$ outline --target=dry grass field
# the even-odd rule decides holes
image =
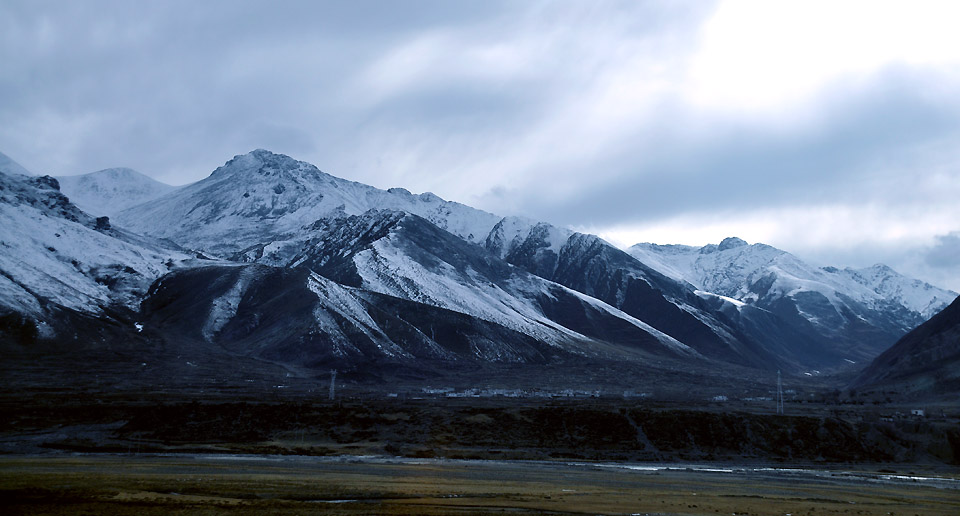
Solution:
[[[0,457],[0,513],[41,515],[115,514],[144,516],[166,514],[286,515],[291,514],[529,514],[788,515],[891,515],[954,516],[960,513],[960,480],[956,476],[937,482],[900,478],[876,472],[846,473],[835,471],[766,470],[736,467],[735,471],[688,469],[662,470],[631,470],[619,465],[580,463],[460,461],[442,460],[405,460],[262,456],[180,456],[54,455]]]

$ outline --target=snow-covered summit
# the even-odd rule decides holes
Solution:
[[[747,246],[749,244],[747,242],[737,237],[727,237],[720,242],[719,246],[715,249],[719,251],[724,251],[741,247]]]
[[[177,189],[176,187],[159,182],[130,168],[110,168],[86,174],[70,176],[57,176],[62,191],[70,200],[84,211],[93,215],[113,217],[116,213],[136,205],[152,200]]]
[[[897,272],[885,264],[876,264],[870,267],[859,269],[847,268],[838,272],[853,281],[869,289],[881,298],[900,304],[912,311],[918,312],[926,319],[941,311],[945,306],[949,304],[959,295],[955,292],[941,289],[920,280],[907,277]]]
[[[326,174],[313,165],[287,156],[259,149],[249,153],[236,156],[214,171],[209,177],[155,200],[131,208],[116,215],[119,224],[152,236],[169,238],[183,245],[226,256],[251,246],[293,234],[320,219],[359,215],[371,209],[393,209],[415,214],[470,242],[482,243],[501,217],[454,202],[446,201],[431,193],[416,195],[400,188],[383,190]]]
[[[667,246],[645,243],[634,245],[628,250],[633,256],[669,277],[690,283],[699,290],[766,307],[783,298],[798,300],[801,314],[816,325],[833,325],[834,316],[847,319],[852,303],[857,303],[868,309],[887,311],[895,304],[916,315],[904,323],[904,331],[940,310],[957,297],[957,293],[937,288],[921,281],[908,278],[882,264],[864,269],[817,267],[808,264],[791,254],[771,246],[759,243],[750,245],[738,238],[727,238],[719,245],[708,245],[700,248],[687,246]],[[822,309],[814,309],[808,305],[819,304],[823,299],[837,314],[827,314]]]

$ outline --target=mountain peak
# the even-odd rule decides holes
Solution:
[[[68,196],[73,203],[89,214],[112,216],[122,210],[157,198],[176,189],[176,187],[162,183],[148,176],[130,168],[121,167],[105,169],[81,175],[61,176],[57,178],[63,193]]]
[[[720,242],[718,249],[720,251],[746,246],[749,244],[747,242],[737,237],[727,237]]]
[[[887,265],[882,263],[877,263],[867,269],[874,271],[881,273],[890,274],[898,274],[896,271]]]
[[[210,177],[224,177],[240,174],[244,175],[257,174],[263,176],[284,176],[293,171],[304,171],[311,175],[323,174],[316,167],[308,163],[297,160],[289,156],[262,149],[257,149],[245,154],[235,156],[213,172]]]
[[[234,157],[215,170],[209,177],[183,188],[162,200],[128,210],[114,218],[119,226],[176,241],[180,244],[223,256],[230,256],[251,246],[299,231],[303,227],[323,218],[339,219],[351,215],[359,215],[373,208],[387,208],[416,214],[447,231],[475,243],[482,243],[501,217],[442,199],[429,192],[417,195],[398,188],[387,191],[324,173],[312,164],[262,148]],[[158,223],[158,216],[165,222]]]

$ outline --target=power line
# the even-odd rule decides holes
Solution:
[[[331,372],[331,378],[329,390],[329,399],[334,401],[335,397],[335,384],[337,372],[334,368]]]
[[[776,411],[777,414],[784,414],[784,406],[782,386],[781,377],[781,373],[778,368],[777,377],[777,395],[776,402],[777,400]]]

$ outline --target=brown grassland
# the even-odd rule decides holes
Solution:
[[[344,514],[482,514],[523,513],[708,515],[712,514],[761,515],[960,515],[960,494],[954,477],[952,487],[934,486],[907,480],[883,480],[883,474],[867,473],[853,476],[825,473],[744,470],[734,473],[685,469],[662,471],[635,471],[586,463],[510,462],[429,460],[415,461],[367,461],[270,456],[60,456],[0,457],[0,511],[4,514],[109,514],[146,516],[156,514]]]

